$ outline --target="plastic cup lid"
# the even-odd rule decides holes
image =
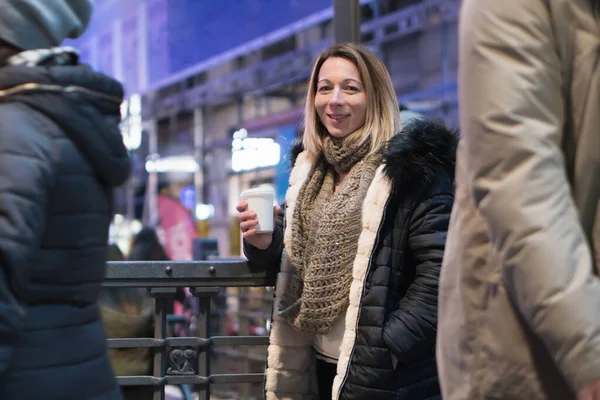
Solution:
[[[266,188],[261,187],[257,188],[249,189],[243,191],[240,196],[243,199],[250,197],[254,197],[268,195],[274,195],[275,191],[270,188]]]

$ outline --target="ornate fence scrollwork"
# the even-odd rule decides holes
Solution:
[[[169,350],[168,362],[167,375],[194,375],[198,372],[194,368],[198,354],[196,349],[189,347],[171,347]]]

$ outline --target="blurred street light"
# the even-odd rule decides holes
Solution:
[[[123,141],[126,147],[130,151],[136,150],[140,147],[142,140],[142,113],[141,96],[138,94],[134,94],[129,99],[124,101],[121,105],[121,116],[122,120],[121,125],[121,133],[123,137]]]

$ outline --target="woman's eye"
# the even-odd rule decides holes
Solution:
[[[330,87],[328,86],[322,86],[318,88],[318,92],[324,92],[330,90]]]
[[[351,92],[357,92],[360,90],[357,87],[353,86],[349,86],[345,89]]]

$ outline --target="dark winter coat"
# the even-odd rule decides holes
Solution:
[[[108,358],[104,332],[96,302],[105,273],[108,229],[111,218],[110,206],[111,188],[123,183],[129,174],[130,162],[118,127],[123,90],[119,83],[80,64],[42,67],[10,66],[0,68],[0,399],[29,400],[118,400],[121,395]]]
[[[332,399],[390,399],[415,400],[438,399],[440,393],[436,370],[435,351],[438,281],[453,198],[453,182],[457,136],[442,125],[430,121],[414,120],[389,142],[384,154],[383,164],[378,170],[363,203],[363,228],[353,269],[353,281],[350,292],[350,305],[345,317],[346,328],[332,394]],[[297,331],[275,314],[271,330],[266,375],[266,399],[317,399],[313,334]],[[254,266],[267,265],[271,271],[280,269],[276,290],[276,300],[285,290],[289,268],[290,226],[297,194],[308,174],[311,164],[301,152],[294,163],[286,199],[285,226],[283,212],[278,219],[273,242],[267,250],[261,251],[246,244],[246,254]],[[391,354],[396,356],[398,364],[394,371]]]

